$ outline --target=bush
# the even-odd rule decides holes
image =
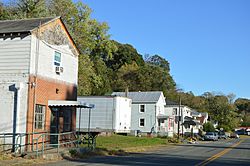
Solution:
[[[214,132],[215,130],[215,129],[212,123],[210,122],[208,122],[203,125],[203,130],[206,132]]]
[[[69,152],[71,156],[76,156],[77,154],[77,150],[75,149],[70,149]]]

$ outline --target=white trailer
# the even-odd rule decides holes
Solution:
[[[89,103],[94,105],[94,108],[87,110],[89,109],[82,109],[78,108],[77,110],[76,125],[77,130],[81,132],[105,132],[126,133],[130,133],[131,123],[131,108],[132,100],[128,98],[124,97],[112,96],[78,96],[78,102],[85,103]]]

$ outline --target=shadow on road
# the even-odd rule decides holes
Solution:
[[[198,156],[184,155],[162,154],[152,153],[151,154],[141,153],[137,154],[136,153],[126,156],[115,156],[95,157],[88,159],[77,161],[78,165],[78,166],[91,164],[116,165],[132,165],[141,166],[150,165],[148,166],[155,165],[177,165],[175,166],[182,165],[195,165],[205,160],[206,160],[206,158]],[[226,159],[219,163],[223,166],[223,163],[228,163],[225,165],[235,165],[237,166],[250,165],[250,161],[248,160],[235,161],[230,159]]]

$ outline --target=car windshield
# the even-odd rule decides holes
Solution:
[[[210,132],[206,133],[206,135],[214,135],[214,133],[213,132]]]

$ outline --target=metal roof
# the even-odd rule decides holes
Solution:
[[[166,105],[179,105],[179,103],[173,102],[175,101],[167,100],[166,101]]]
[[[154,103],[158,102],[160,97],[162,94],[162,92],[160,91],[147,91],[145,92],[128,92],[127,95],[128,98],[132,99],[132,102],[134,103],[138,102],[136,103]],[[113,92],[112,95],[116,96],[120,96],[125,97],[126,95],[126,93],[124,92]]]
[[[158,114],[157,117],[157,119],[167,119],[169,117],[166,115],[162,114]]]
[[[76,101],[59,100],[49,100],[48,102],[48,106],[53,107],[71,107],[86,108],[94,108],[94,105],[93,104],[83,103]]]
[[[49,17],[47,18],[36,18],[30,19],[12,20],[4,20],[0,21],[0,34],[7,33],[17,33],[30,32],[35,29],[39,27],[39,26],[49,22],[60,17]]]

